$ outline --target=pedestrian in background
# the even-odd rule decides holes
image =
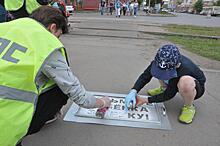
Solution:
[[[130,2],[128,0],[126,3],[126,8],[127,6],[126,10],[126,14],[129,15],[130,13],[130,8],[129,10],[130,6]]]
[[[111,16],[113,14],[114,4],[112,0],[109,5],[109,10]]]
[[[101,0],[100,5],[100,12],[102,16],[104,14],[105,6],[105,1],[103,0]]]
[[[137,0],[135,0],[134,5],[134,17],[136,17],[138,12],[138,7],[139,5]]]
[[[121,12],[120,14],[121,8],[121,4],[120,0],[116,0],[115,5],[116,17],[120,17],[120,16]]]
[[[122,4],[122,9],[124,17],[126,15],[127,7],[125,0]]]
[[[134,1],[130,2],[129,6],[130,16],[132,16],[134,12],[134,2],[132,2]]]

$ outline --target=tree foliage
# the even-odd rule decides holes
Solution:
[[[194,8],[198,14],[199,13],[202,11],[203,7],[203,0],[199,0],[194,4]]]
[[[182,0],[178,0],[176,1],[177,5],[180,5],[182,2]]]
[[[218,0],[215,4],[216,6],[220,6],[220,0]]]
[[[142,0],[138,0],[138,4],[141,5],[141,3],[144,1]]]
[[[150,0],[150,5],[152,7],[154,7],[155,4],[162,3],[162,0]],[[146,6],[148,6],[149,4],[149,0],[146,0]]]

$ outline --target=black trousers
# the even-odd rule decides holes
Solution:
[[[48,91],[40,95],[38,99],[36,110],[32,119],[27,135],[29,135],[38,132],[44,126],[45,122],[51,119],[53,119],[57,112],[59,112],[62,107],[67,103],[68,97],[61,91],[59,87],[56,86]]]
[[[59,112],[62,107],[67,103],[68,97],[61,91],[59,87],[55,86],[57,87],[55,87],[44,93],[39,96],[38,99],[36,110],[32,119],[30,126],[26,135],[30,135],[35,133],[39,131],[45,124],[45,122],[51,119],[53,119],[57,112]],[[20,143],[16,146],[21,146],[21,143]]]

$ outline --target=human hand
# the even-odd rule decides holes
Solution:
[[[102,107],[100,108],[110,107],[111,103],[111,99],[108,97],[106,96],[99,99],[102,101]]]
[[[136,106],[139,106],[145,104],[145,103],[148,104],[148,98],[143,98],[139,96],[136,96]]]
[[[128,110],[128,108],[132,108],[135,107],[136,103],[136,101],[137,91],[135,89],[131,89],[133,90],[130,90],[129,94],[125,97],[125,110]]]

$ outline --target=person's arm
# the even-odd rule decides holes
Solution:
[[[174,97],[178,91],[177,85],[179,78],[175,78],[174,80],[173,78],[167,87],[168,88],[164,91],[165,92],[158,95],[153,96],[146,98],[139,97],[138,94],[136,99],[137,100],[136,102],[136,106],[139,106],[144,104],[153,103],[157,103],[166,101]]]
[[[153,63],[151,63],[144,72],[140,75],[132,88],[133,90],[134,88],[137,92],[137,93],[148,83],[149,83],[152,78],[151,71],[151,64]]]
[[[128,95],[125,98],[125,109],[128,110],[128,108],[132,106],[132,107],[136,106],[136,97],[138,92],[151,80],[152,76],[150,72],[151,68],[151,66],[152,62],[147,68],[139,77],[133,87],[130,91]]]
[[[43,67],[42,72],[49,78],[55,81],[55,82],[63,92],[65,94],[72,100],[77,104],[82,107],[89,108],[97,108],[106,107],[110,106],[110,99],[109,99],[105,97],[100,99],[96,98],[85,90],[85,89],[76,76],[74,76],[64,57],[60,51],[56,51],[46,60],[46,63]]]
[[[167,86],[166,90],[162,93],[154,96],[149,97],[148,99],[148,103],[154,103],[163,102],[169,100],[175,96],[178,91],[177,82],[178,84],[179,78],[174,78],[170,80],[168,85]]]

